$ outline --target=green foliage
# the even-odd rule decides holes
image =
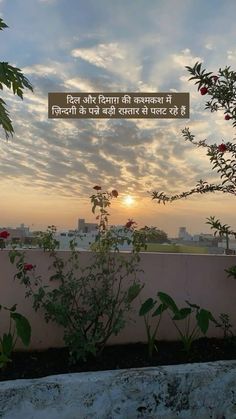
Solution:
[[[43,248],[50,248],[51,268],[50,285],[45,285],[41,277],[37,276],[34,269],[29,271],[25,270],[24,254],[16,250],[10,253],[10,259],[12,263],[16,264],[17,272],[15,276],[26,288],[26,296],[32,298],[34,310],[43,309],[45,320],[55,322],[64,329],[64,342],[69,349],[71,361],[88,358],[89,354],[96,355],[101,352],[111,335],[117,335],[127,322],[126,315],[130,312],[132,302],[139,294],[143,286],[139,283],[138,276],[140,270],[138,266],[140,244],[135,235],[135,242],[131,231],[123,228],[123,233],[109,227],[108,222],[109,217],[108,208],[114,196],[110,192],[98,192],[90,197],[94,214],[98,208],[98,239],[91,253],[88,265],[84,267],[80,262],[80,255],[75,249],[72,242],[70,257],[66,260],[61,258],[56,250],[52,236],[49,231],[50,245]],[[133,248],[132,253],[119,253],[119,247],[124,242],[131,243]]]
[[[10,308],[1,305],[0,310],[4,310],[9,312],[9,329],[7,333],[4,333],[2,337],[0,337],[0,368],[4,368],[8,362],[11,362],[11,355],[15,347],[18,338],[20,338],[22,342],[25,346],[29,346],[31,335],[31,327],[27,319],[21,314],[16,311],[16,305]]]
[[[167,234],[162,230],[159,229],[155,227],[151,227],[145,226],[138,231],[142,232],[142,231],[146,234],[147,242],[148,243],[162,243],[169,242]]]
[[[212,321],[217,325],[218,324],[210,311],[201,308],[197,305],[186,301],[188,307],[179,308],[171,296],[163,292],[158,292],[159,301],[148,298],[142,305],[139,312],[139,315],[144,317],[148,343],[149,356],[152,356],[153,350],[156,346],[155,344],[157,332],[160,324],[163,312],[167,311],[173,323],[179,334],[186,352],[190,351],[193,342],[201,333],[205,335],[209,327],[209,322]],[[152,317],[158,317],[157,323],[152,332],[149,315],[153,309]],[[184,327],[179,327],[178,322],[184,320]],[[195,323],[191,326],[191,321],[192,317],[195,317]]]
[[[4,86],[13,91],[13,94],[15,94],[23,100],[23,90],[26,88],[33,91],[32,85],[30,83],[28,79],[27,79],[19,68],[11,66],[8,62],[0,62],[0,88],[2,91]],[[13,135],[14,131],[11,120],[9,116],[9,112],[7,110],[5,106],[6,104],[2,98],[0,98],[0,123],[5,133],[7,140],[9,137],[9,135]],[[0,31],[8,27],[1,18],[0,21]]]
[[[50,226],[49,225],[46,231],[47,232],[39,232],[37,239],[37,243],[41,249],[42,248],[45,251],[50,251],[52,252],[59,248],[59,242],[55,237],[57,229],[55,229],[57,228],[53,225]]]
[[[161,320],[162,316],[162,313],[166,310],[167,306],[165,304],[161,304],[153,311],[152,316],[153,317],[158,317],[158,319],[156,324],[152,329],[150,322],[150,317],[151,311],[155,308],[157,301],[152,299],[153,298],[148,298],[141,306],[139,312],[139,316],[143,316],[146,330],[148,345],[148,356],[151,358],[153,355],[154,348],[157,352],[158,351],[157,344],[157,334]]]
[[[232,231],[230,226],[226,224],[222,225],[220,221],[213,216],[210,216],[210,217],[206,219],[209,220],[205,223],[208,224],[212,227],[210,228],[215,230],[214,235],[215,235],[218,233],[220,237],[228,236],[230,235],[234,235],[236,238],[236,233]]]
[[[209,326],[209,322],[211,321],[217,324],[217,323],[210,311],[206,310],[195,304],[193,304],[186,300],[187,305],[188,307],[181,308],[179,309],[176,304],[172,297],[165,293],[159,291],[158,296],[160,300],[167,307],[167,311],[172,314],[170,317],[181,338],[185,351],[189,352],[191,348],[192,344],[195,339],[199,337],[200,333],[205,334],[207,333]],[[182,329],[178,326],[177,322],[185,319],[185,324]],[[191,326],[191,318],[195,316],[195,324]]]
[[[0,30],[4,30],[3,29],[8,27],[4,22],[2,18],[0,18]]]
[[[213,112],[220,110],[223,110],[225,114],[229,115],[233,122],[233,126],[236,127],[236,72],[231,70],[229,66],[227,66],[223,69],[219,68],[217,75],[215,75],[211,72],[206,72],[206,70],[202,68],[202,64],[197,62],[192,68],[188,66],[186,67],[189,72],[192,76],[189,80],[196,80],[195,82],[198,86],[198,91],[202,87],[206,87],[208,95],[210,96],[210,100],[206,102],[205,108]]]
[[[221,328],[223,331],[223,335],[224,339],[233,338],[234,338],[234,335],[232,331],[232,327],[233,327],[230,321],[229,315],[225,313],[221,313],[219,317],[219,320],[217,325],[215,326]]]
[[[228,273],[228,277],[232,277],[232,278],[236,279],[236,266],[234,265],[227,269],[225,269],[225,272]]]
[[[190,132],[189,128],[184,128],[182,133],[185,140],[190,142],[197,147],[201,147],[205,149],[212,165],[212,169],[217,171],[220,175],[221,181],[215,184],[200,179],[196,186],[188,191],[183,192],[171,196],[167,195],[163,192],[155,191],[151,194],[153,199],[157,199],[158,203],[172,202],[189,196],[195,194],[204,194],[210,192],[214,192],[218,191],[235,195],[236,193],[236,145],[229,142],[224,143],[220,145],[214,144],[207,144],[206,140],[196,141],[194,135]],[[226,119],[231,119],[233,127],[236,127],[236,72],[230,70],[230,67],[225,67],[225,69],[219,69],[217,75],[212,75],[212,72],[207,72],[202,67],[201,63],[197,63],[192,67],[186,67],[191,75],[190,80],[194,80],[198,86],[198,90],[205,86],[210,99],[206,104],[205,108],[213,112],[223,109]]]

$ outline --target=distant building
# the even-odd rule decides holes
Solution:
[[[56,238],[59,242],[59,250],[69,250],[70,246],[70,240],[74,240],[76,250],[91,250],[91,245],[97,241],[99,236],[99,231],[94,229],[89,232],[81,232],[82,228],[80,231],[76,230],[71,230],[57,233]],[[114,234],[114,238],[118,236],[121,238],[121,243],[117,246],[119,250],[124,251],[132,251],[132,244],[122,240],[122,237],[128,237],[128,239],[132,239],[132,231],[129,232],[125,231],[123,226],[110,226],[111,230]],[[93,225],[97,226],[97,224],[88,223],[85,223],[85,227],[88,224],[91,226]]]
[[[214,245],[218,243],[219,239],[218,239],[212,234],[205,233],[201,233],[199,234],[195,234],[193,237],[193,241],[196,242],[201,242],[210,243],[214,244]]]
[[[192,236],[187,232],[186,227],[180,227],[179,229],[178,238],[184,241],[188,241],[192,240]]]
[[[78,229],[79,233],[89,233],[97,230],[97,224],[95,223],[87,223],[86,224],[85,219],[79,219],[78,222]]]
[[[30,236],[30,234],[29,227],[27,227],[23,224],[19,225],[21,226],[15,228],[9,227],[0,227],[0,232],[4,230],[5,230],[10,234],[9,239],[10,240],[14,242],[15,241],[24,241],[25,238]]]
[[[21,247],[33,247],[37,246],[37,241],[35,236],[34,233],[30,232],[30,231],[29,227],[26,227],[23,223],[18,227],[14,228],[10,227],[0,227],[0,232],[4,230],[6,230],[9,234],[8,241],[8,245],[10,243],[14,245],[18,245]]]
[[[69,250],[70,248],[70,244],[71,240],[73,240],[75,244],[75,249],[78,250],[90,250],[90,248],[91,244],[95,242],[97,237],[98,233],[97,231],[93,231],[88,233],[82,233],[75,230],[70,230],[66,232],[61,232],[56,235],[56,240],[58,240],[59,244],[59,249],[62,250]]]

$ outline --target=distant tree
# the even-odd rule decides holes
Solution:
[[[142,228],[141,227],[140,231],[148,231],[147,239],[147,243],[162,243],[169,242],[167,234],[163,230],[157,229],[159,228],[153,227],[150,228],[146,226]]]
[[[23,100],[23,89],[26,88],[33,91],[33,87],[28,80],[23,74],[19,68],[11,66],[8,62],[0,62],[0,89],[3,90],[3,85],[12,90],[14,94],[17,94]],[[9,113],[5,106],[6,104],[2,98],[0,98],[0,123],[5,133],[6,138],[8,139],[9,135],[13,135],[14,131],[11,119],[10,120]],[[0,31],[8,27],[0,17]]]

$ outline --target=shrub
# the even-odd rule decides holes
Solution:
[[[46,321],[53,321],[64,328],[64,341],[69,350],[71,361],[82,359],[86,360],[89,354],[98,355],[103,349],[111,335],[117,335],[126,324],[126,315],[130,312],[132,302],[139,294],[142,288],[138,276],[140,271],[138,264],[140,258],[139,251],[145,244],[144,234],[136,233],[134,224],[119,230],[109,227],[108,223],[109,217],[108,209],[112,199],[118,197],[118,192],[102,192],[100,187],[96,185],[94,194],[90,197],[93,214],[98,210],[98,239],[91,253],[89,264],[85,267],[81,266],[79,253],[75,249],[74,241],[71,241],[71,252],[67,261],[62,259],[52,244],[53,238],[50,231],[46,231],[46,240],[41,237],[43,243],[49,245],[50,255],[53,272],[50,278],[50,284],[46,285],[40,276],[37,276],[35,267],[29,270],[24,269],[26,265],[24,253],[14,250],[10,253],[11,263],[16,263],[17,271],[15,276],[26,288],[26,296],[33,298],[33,306],[35,310],[42,309],[44,313]],[[126,242],[132,245],[132,250],[130,254],[121,254],[118,247]]]

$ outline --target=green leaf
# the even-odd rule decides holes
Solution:
[[[156,303],[156,301],[151,298],[148,298],[142,305],[139,311],[139,315],[142,316],[146,315],[155,305]]]
[[[127,301],[130,303],[139,295],[144,286],[138,283],[133,283],[128,290]]]
[[[175,315],[173,318],[173,320],[181,320],[185,319],[188,315],[190,315],[192,311],[191,308],[181,308]]]
[[[178,313],[179,310],[176,304],[172,298],[167,294],[163,292],[159,292],[158,295],[162,303],[163,303],[175,313]]]
[[[157,309],[156,309],[152,315],[152,317],[157,316],[161,314],[168,308],[166,304],[160,304]]]
[[[200,306],[199,306],[195,304],[190,303],[188,300],[185,300],[185,301],[189,306],[198,310],[199,308],[200,310]]]
[[[18,304],[14,304],[9,310],[9,311],[14,312],[15,312],[17,305]]]
[[[1,368],[5,367],[8,362],[11,362],[10,358],[9,358],[5,355],[3,354],[4,353],[0,354],[0,368]]]
[[[22,315],[18,313],[11,313],[11,317],[15,322],[17,334],[18,337],[20,337],[24,345],[27,346],[29,345],[31,336],[31,327],[27,319]]]
[[[1,343],[1,349],[3,354],[7,357],[9,357],[10,356],[13,349],[13,338],[11,334],[6,334],[4,333]]]
[[[1,17],[0,20],[0,30],[4,30],[3,29],[8,27],[5,23]]]
[[[198,325],[203,334],[206,334],[207,331],[209,326],[209,322],[211,314],[210,312],[204,309],[201,309],[197,314],[196,316],[197,322]]]

